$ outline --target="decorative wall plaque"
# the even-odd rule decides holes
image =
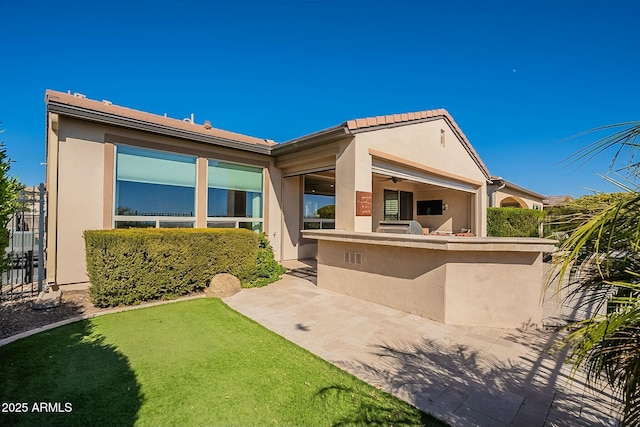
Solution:
[[[370,192],[356,191],[356,216],[372,216],[372,193]]]

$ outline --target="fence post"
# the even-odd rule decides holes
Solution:
[[[32,283],[33,281],[33,251],[32,249],[27,251],[25,265],[25,277],[24,282],[27,283]]]

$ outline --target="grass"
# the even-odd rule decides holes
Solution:
[[[363,382],[235,312],[218,299],[199,299],[108,315],[62,327],[21,340],[0,348],[1,374],[0,401],[3,405],[0,425],[50,426],[133,425],[219,425],[266,426],[295,425],[313,426],[336,425],[444,425],[437,420],[406,403]],[[8,402],[27,404],[27,413],[6,413]],[[50,402],[49,409],[57,412],[35,412],[41,402]]]

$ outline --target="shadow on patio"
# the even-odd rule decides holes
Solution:
[[[374,365],[362,362],[338,362],[338,365],[373,384],[377,385],[398,396],[403,396],[421,409],[450,422],[454,425],[489,425],[538,426],[553,425],[614,426],[618,424],[613,404],[615,399],[610,392],[596,391],[584,384],[584,376],[577,374],[573,381],[568,376],[570,368],[563,364],[565,353],[554,353],[549,350],[558,336],[539,333],[535,343],[531,343],[531,331],[521,335],[517,333],[505,336],[503,340],[528,346],[531,350],[525,355],[506,359],[492,356],[492,348],[482,352],[464,345],[454,344],[448,346],[427,338],[417,345],[394,342],[372,347],[372,355],[379,358]],[[502,348],[493,352],[504,352]]]

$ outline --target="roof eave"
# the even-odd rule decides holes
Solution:
[[[300,137],[271,147],[271,151],[274,156],[278,156],[287,154],[305,149],[309,149],[321,145],[337,141],[343,139],[352,134],[345,125],[340,125]]]
[[[272,146],[265,146],[255,145],[223,138],[216,136],[209,136],[198,133],[163,125],[108,113],[92,110],[59,102],[49,99],[47,101],[47,111],[70,117],[141,131],[167,136],[190,140],[208,144],[212,144],[228,148],[235,149],[268,155],[271,154]]]
[[[548,197],[540,194],[526,188],[525,188],[499,177],[492,177],[493,181],[494,180],[500,179],[504,183],[506,187],[519,191],[533,197],[541,199],[545,199]]]
[[[350,129],[350,133],[354,134],[372,131],[380,129],[397,127],[428,122],[435,121],[442,119],[446,121],[449,126],[452,130],[463,143],[464,148],[469,154],[485,176],[487,182],[491,182],[491,176],[489,170],[464,134],[455,123],[446,110],[437,110],[440,111],[444,111],[441,114],[423,118],[377,125]]]

